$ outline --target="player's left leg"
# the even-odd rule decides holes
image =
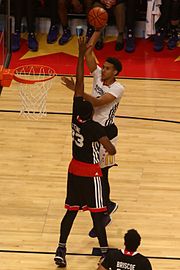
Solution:
[[[110,198],[110,192],[109,177],[109,171],[110,167],[104,167],[106,168],[102,168],[103,178],[103,183],[105,192],[107,199],[107,211],[109,215],[113,213],[118,209],[118,205],[117,203],[112,201]]]
[[[104,216],[104,212],[91,212],[91,216],[93,221],[94,227],[97,234],[98,239],[102,255],[103,256],[105,255],[108,249],[108,244],[106,232],[105,227],[103,220]]]
[[[123,0],[119,0],[117,5],[113,8],[113,11],[115,16],[116,24],[118,32],[118,36],[116,41],[115,50],[117,50],[118,51],[123,49],[124,45],[124,41],[123,37],[125,24],[125,5]]]

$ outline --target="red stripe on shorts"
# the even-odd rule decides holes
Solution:
[[[95,164],[87,163],[83,162],[73,159],[72,159],[69,165],[68,172],[74,175],[88,177],[93,177],[97,176],[101,177],[102,176],[102,172],[99,163]]]

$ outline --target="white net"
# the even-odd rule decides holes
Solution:
[[[15,71],[14,79],[19,82],[19,93],[21,101],[21,109],[20,113],[24,116],[29,119],[38,119],[46,116],[47,114],[47,110],[46,105],[48,90],[51,88],[52,84],[52,80],[51,80],[55,75],[55,71],[49,67],[36,65],[37,66],[25,66],[17,68]]]

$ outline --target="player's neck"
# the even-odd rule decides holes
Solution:
[[[112,85],[115,81],[115,80],[114,76],[113,78],[110,78],[106,80],[103,80],[103,85],[107,85],[108,86]]]
[[[130,251],[126,249],[122,250],[124,254],[129,256],[133,256],[138,253],[136,252],[138,251]]]

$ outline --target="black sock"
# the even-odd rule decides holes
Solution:
[[[66,243],[59,243],[59,247],[62,248],[66,248]]]
[[[102,167],[103,181],[103,185],[106,201],[107,199],[107,203],[111,202],[110,201],[110,187],[108,177],[109,168],[107,167],[103,168]]]
[[[59,243],[64,244],[67,242],[67,239],[71,230],[74,220],[76,217],[78,211],[69,211],[68,209],[62,221],[61,220],[60,235]]]

